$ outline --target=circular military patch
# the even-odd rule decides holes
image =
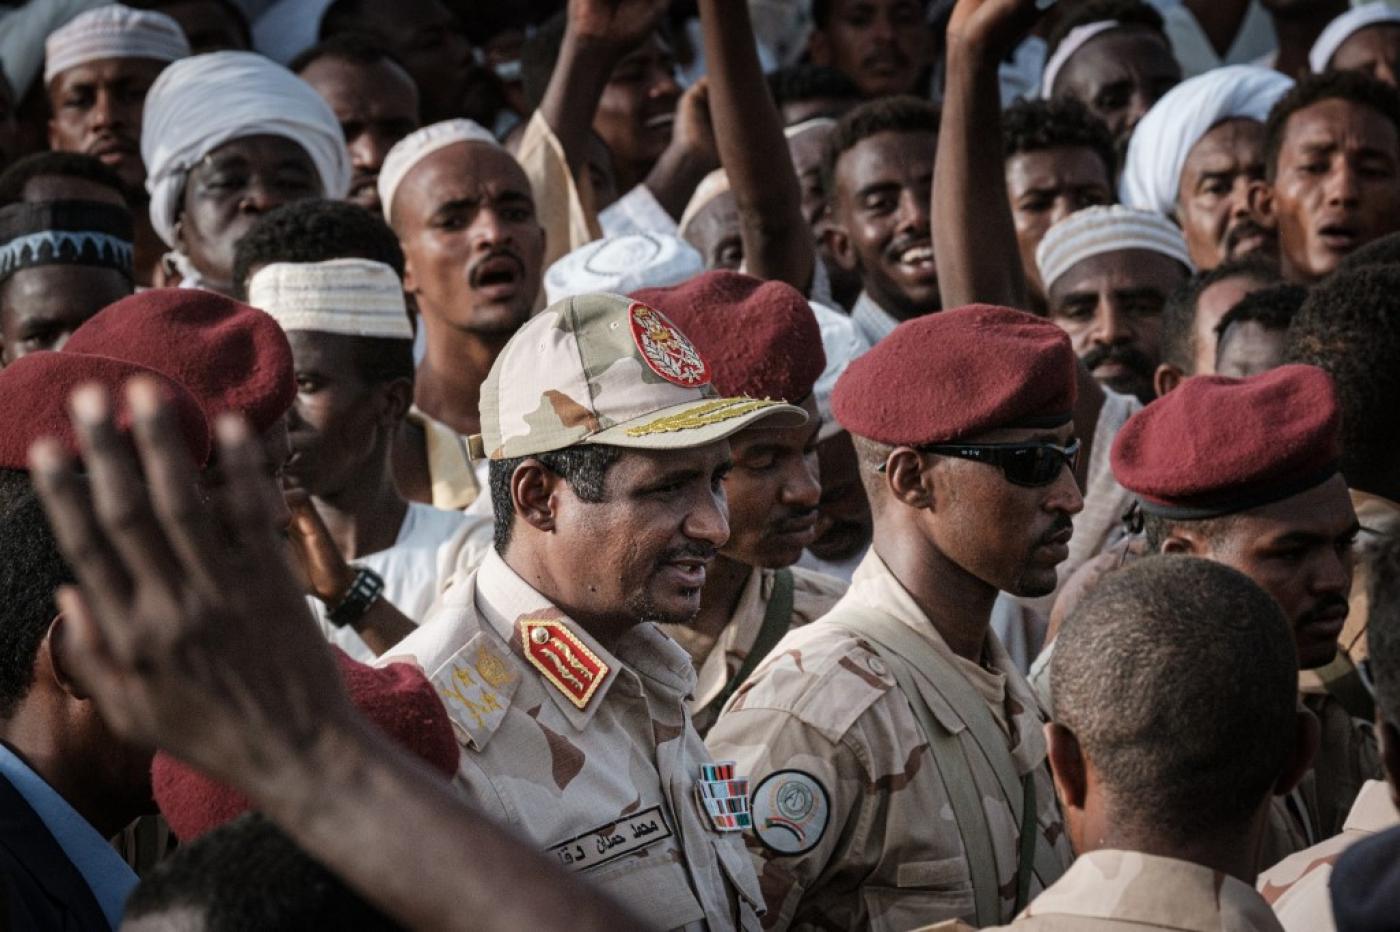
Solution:
[[[711,381],[706,364],[689,340],[660,312],[639,302],[633,302],[629,309],[632,336],[646,365],[656,374],[667,381],[685,388],[699,388]]]
[[[824,786],[812,775],[798,770],[778,770],[766,777],[753,792],[751,807],[754,833],[765,846],[782,855],[800,855],[817,846],[828,825],[830,816],[829,796]]]

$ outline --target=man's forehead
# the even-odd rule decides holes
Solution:
[[[166,65],[164,61],[127,57],[118,57],[90,61],[67,69],[54,76],[50,84],[51,91],[58,92],[79,85],[134,79],[146,79],[153,82]]]
[[[1322,483],[1293,496],[1239,513],[1243,518],[1261,532],[1267,529],[1276,536],[1292,533],[1304,533],[1336,536],[1344,534],[1354,527],[1357,519],[1344,479],[1338,472]]]
[[[1263,135],[1263,124],[1256,120],[1245,118],[1233,118],[1217,123],[1198,140],[1190,149],[1183,167],[1184,171],[1194,168],[1199,171],[1208,171],[1216,164],[1229,165],[1242,156],[1251,161],[1257,161],[1262,157]]]
[[[1063,67],[1061,80],[1071,83],[1080,80],[1101,84],[1132,78],[1143,73],[1151,73],[1165,68],[1163,56],[1170,60],[1170,52],[1160,34],[1142,27],[1114,28],[1094,37],[1071,56],[1069,62]]]
[[[1060,294],[1076,291],[1148,287],[1166,291],[1187,278],[1186,269],[1174,259],[1151,250],[1129,249],[1103,253],[1085,258],[1070,268],[1055,283],[1051,291]]]
[[[1287,122],[1282,146],[1284,150],[1334,145],[1341,136],[1362,136],[1368,143],[1382,145],[1394,151],[1400,138],[1400,131],[1392,121],[1369,105],[1343,98],[1327,98],[1301,108],[1290,116]]]
[[[508,193],[519,194],[533,200],[529,181],[523,170],[511,155],[500,147],[481,141],[463,141],[450,144],[424,157],[407,173],[395,197],[396,205],[408,200],[427,210],[455,200],[486,195],[498,196]]]
[[[1086,146],[1066,145],[1015,153],[1007,161],[1008,174],[1029,186],[1074,185],[1095,184],[1109,186],[1108,172],[1101,157],[1095,150]]]
[[[882,177],[899,180],[909,176],[926,176],[932,173],[937,140],[936,133],[930,130],[910,131],[891,130],[874,134],[863,139],[841,154],[838,161],[836,174],[839,181],[854,190],[876,183]]]
[[[681,449],[653,450],[624,448],[615,465],[630,475],[641,477],[696,470],[708,472],[729,462],[732,453],[729,438],[701,446]]]

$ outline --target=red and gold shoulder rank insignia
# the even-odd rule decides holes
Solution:
[[[518,622],[523,651],[529,662],[579,709],[584,710],[609,672],[609,666],[582,642],[563,622],[556,619],[526,618]]]

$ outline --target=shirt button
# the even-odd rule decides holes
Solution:
[[[868,660],[868,665],[871,671],[878,676],[883,676],[887,674],[888,670],[887,666],[883,660],[877,656],[871,656]]]

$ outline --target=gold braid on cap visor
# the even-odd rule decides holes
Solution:
[[[624,432],[630,437],[639,437],[659,433],[680,431],[699,428],[746,415],[754,411],[781,404],[783,402],[742,398],[718,399],[704,403],[675,414],[629,428]]]

